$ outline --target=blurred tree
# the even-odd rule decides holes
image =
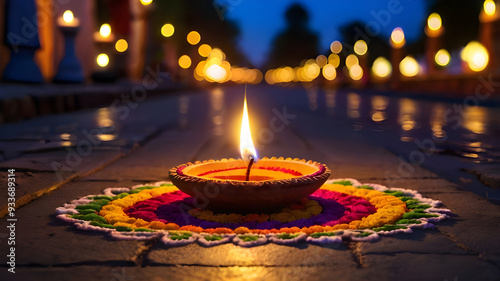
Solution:
[[[269,67],[277,67],[286,65],[293,66],[299,65],[302,59],[315,58],[318,54],[318,37],[315,33],[311,31],[308,25],[309,17],[307,11],[299,4],[295,3],[290,6],[286,12],[285,16],[288,25],[286,29],[275,38],[272,48],[269,60]]]
[[[153,16],[151,26],[155,37],[158,39],[162,38],[160,31],[161,27],[166,23],[170,23],[174,25],[175,29],[175,33],[169,40],[175,43],[179,50],[186,50],[189,48],[196,48],[201,44],[205,43],[221,49],[226,55],[227,60],[232,64],[244,65],[248,65],[248,61],[237,47],[236,40],[239,34],[239,29],[235,22],[227,19],[220,18],[217,12],[217,8],[212,1],[196,0],[177,0],[161,1],[159,0],[154,2],[156,6],[152,13]],[[187,34],[193,30],[198,31],[201,36],[201,40],[199,44],[194,47],[188,44],[186,40]]]
[[[214,47],[218,47],[226,53],[227,59],[230,63],[249,66],[248,61],[239,49],[238,49],[236,41],[239,35],[239,29],[236,23],[226,18],[221,18],[217,11],[221,7],[217,7],[213,1],[199,0],[188,0],[186,5],[187,9],[186,20],[188,26],[197,31],[202,35],[202,41]]]
[[[456,50],[465,46],[469,41],[478,39],[479,21],[479,17],[484,0],[438,0],[431,4],[428,13],[436,12],[439,13],[442,19],[445,30],[443,41],[444,46],[443,47],[449,50]]]
[[[379,35],[372,38],[365,30],[366,24],[359,21],[355,21],[341,27],[340,28],[340,33],[342,37],[342,41],[343,47],[342,51],[340,55],[345,58],[348,54],[354,53],[353,47],[356,41],[363,40],[367,43],[368,47],[368,61],[370,65],[377,57],[382,56],[389,58],[391,49],[387,39]]]

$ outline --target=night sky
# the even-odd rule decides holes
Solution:
[[[417,39],[423,32],[422,27],[428,15],[428,1],[419,0],[306,0],[221,0],[219,2],[226,4],[228,8],[225,17],[235,21],[240,29],[239,45],[248,58],[257,66],[261,66],[266,60],[273,39],[285,26],[284,12],[293,3],[300,3],[308,11],[310,19],[310,28],[320,35],[320,49],[323,53],[328,50],[330,43],[334,40],[342,40],[339,30],[340,27],[356,20],[366,23],[373,21],[376,26],[380,28],[380,34],[388,39],[391,32],[395,27],[401,26],[405,31],[408,43]],[[390,20],[377,20],[373,13],[380,15],[390,15]],[[396,6],[390,10],[397,12],[391,14],[387,4],[392,2]]]

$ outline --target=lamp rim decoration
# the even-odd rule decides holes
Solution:
[[[170,179],[180,190],[197,199],[201,199],[201,195],[205,196],[209,208],[229,210],[268,210],[280,208],[296,202],[318,190],[330,176],[331,172],[327,166],[318,162],[308,161],[304,159],[276,157],[269,158],[265,157],[257,162],[252,169],[252,174],[249,181],[245,181],[242,177],[246,168],[246,162],[240,159],[228,159],[201,161],[183,164],[173,167],[169,172]]]

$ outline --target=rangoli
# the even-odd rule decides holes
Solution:
[[[167,245],[177,246],[195,243],[208,247],[228,243],[244,246],[254,246],[268,243],[291,244],[303,241],[311,243],[339,243],[343,241],[376,241],[383,235],[398,233],[411,233],[413,228],[433,228],[433,224],[448,217],[450,210],[440,207],[442,202],[424,197],[416,191],[402,188],[390,188],[376,184],[362,184],[353,179],[338,179],[329,181],[310,196],[279,211],[268,213],[249,213],[245,214],[217,212],[202,208],[196,204],[193,198],[179,190],[171,182],[160,182],[149,185],[140,185],[129,188],[107,188],[101,195],[89,195],[72,201],[56,209],[57,217],[73,224],[80,230],[101,231],[117,239],[139,240],[152,239],[159,239]]]

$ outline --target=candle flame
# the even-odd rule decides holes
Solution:
[[[253,143],[250,129],[248,113],[247,107],[246,92],[245,94],[244,104],[240,138],[240,151],[242,159],[249,162],[251,156],[256,162],[257,158],[257,154]]]
[[[107,38],[111,35],[111,27],[110,25],[106,23],[106,24],[101,25],[99,32],[102,37]]]
[[[496,10],[496,5],[495,1],[491,0],[486,0],[483,4],[483,8],[485,13],[489,16],[493,16],[495,14]]]
[[[391,36],[391,40],[390,42],[392,47],[395,48],[402,48],[405,44],[405,35],[403,29],[399,27],[397,27],[392,31]]]
[[[67,10],[63,13],[63,18],[64,22],[69,23],[70,23],[74,20],[74,16],[72,12],[73,11]]]

